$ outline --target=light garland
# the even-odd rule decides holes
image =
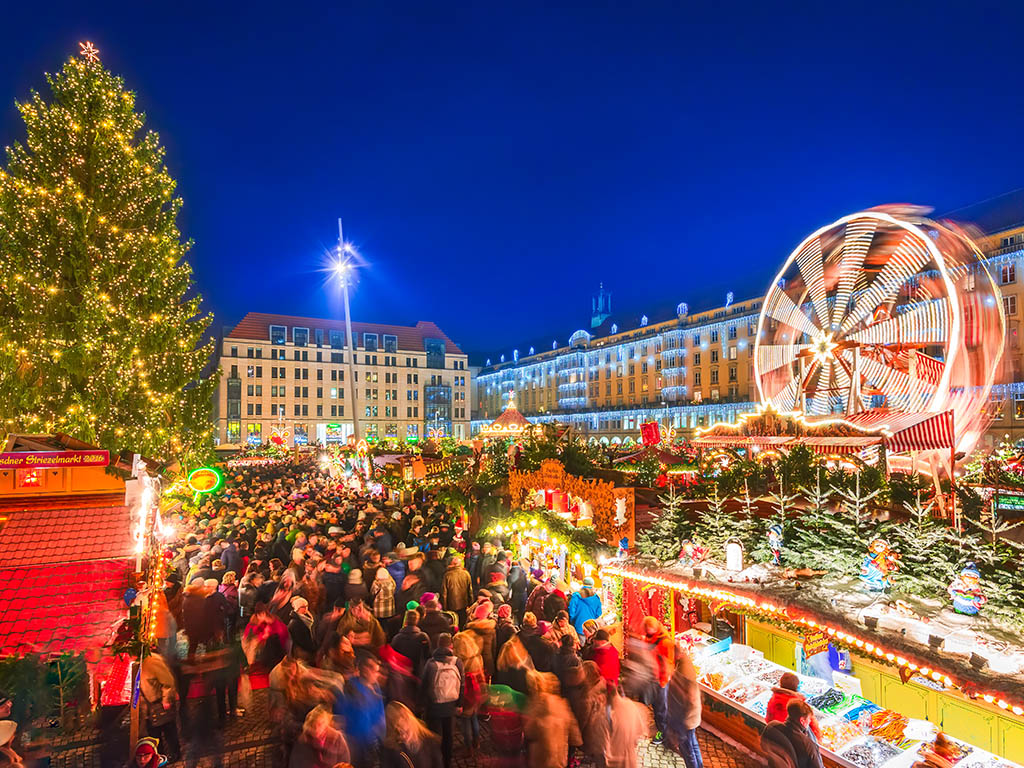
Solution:
[[[638,573],[615,565],[604,565],[600,571],[602,579],[608,575],[682,592],[689,597],[731,605],[743,611],[762,614],[773,619],[824,631],[831,639],[869,658],[902,667],[959,691],[970,698],[980,698],[1018,716],[1024,716],[1024,702],[1016,703],[1008,702],[999,694],[973,692],[966,686],[932,667],[887,650],[871,641],[804,615],[798,615],[785,606],[778,605],[771,601],[746,596],[718,587],[705,587],[693,584],[680,578],[673,579]]]

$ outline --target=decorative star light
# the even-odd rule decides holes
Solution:
[[[80,44],[80,53],[87,61],[94,62],[99,62],[99,50],[89,41]]]
[[[812,341],[811,346],[815,358],[819,363],[823,363],[833,356],[833,352],[837,345],[833,340],[833,334],[823,334],[817,337]]]

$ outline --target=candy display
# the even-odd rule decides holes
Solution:
[[[846,711],[843,715],[845,719],[851,722],[858,723],[862,728],[867,729],[870,725],[872,716],[882,710],[882,708],[870,702],[856,706]]]
[[[768,670],[775,668],[775,665],[761,658],[751,658],[740,663],[742,671],[745,676],[756,676]]]
[[[957,765],[966,757],[975,751],[973,746],[964,743],[947,737],[947,741],[954,750],[954,754],[945,756],[953,765]],[[918,754],[922,757],[926,757],[932,750],[934,746],[930,743],[925,744],[921,744],[918,749]]]
[[[706,685],[716,691],[721,690],[727,683],[724,675],[720,672],[707,672],[700,679],[700,683]]]
[[[863,734],[862,730],[854,723],[841,718],[828,718],[819,722],[820,734],[820,745],[833,752],[838,752],[855,739],[860,738]]]
[[[741,681],[732,684],[722,691],[724,695],[742,704],[756,698],[769,691],[767,686],[757,681]]]
[[[819,695],[829,689],[831,686],[829,682],[820,678],[801,676],[799,679],[798,691],[806,697]]]
[[[827,712],[834,713],[848,707],[851,701],[850,697],[834,688],[832,688],[819,695],[808,699],[808,704],[815,709]]]
[[[775,667],[757,676],[757,679],[771,686],[777,686],[785,672],[782,668]]]
[[[877,768],[901,753],[898,749],[884,742],[869,738],[847,748],[839,753],[845,759],[863,768]]]
[[[907,717],[891,710],[883,709],[870,715],[868,724],[869,732],[874,736],[879,739],[898,746],[905,740],[905,732],[908,721]]]

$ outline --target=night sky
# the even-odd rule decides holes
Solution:
[[[431,318],[480,361],[540,338],[561,340],[589,322],[590,298],[600,280],[613,291],[616,311],[648,312],[686,300],[694,310],[720,304],[729,289],[740,299],[761,293],[790,249],[810,231],[840,215],[884,202],[917,202],[946,211],[1024,186],[1021,41],[1024,3],[888,3],[621,3],[578,5],[517,3],[130,3],[79,2],[7,3],[0,24],[0,144],[24,137],[15,105],[86,38],[95,42],[106,65],[124,77],[164,143],[185,204],[180,225],[195,242],[191,257],[200,289],[220,324],[235,323],[246,310],[340,317],[337,297],[319,269],[337,234],[337,216],[368,262],[352,300],[355,320],[407,323]]]

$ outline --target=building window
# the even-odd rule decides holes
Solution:
[[[407,439],[418,439],[418,424],[408,424],[407,427]]]
[[[694,347],[699,347],[701,343],[701,339],[700,334],[695,334],[692,338],[692,343]]]
[[[330,347],[334,349],[341,349],[345,348],[344,338],[342,332],[339,330],[329,330],[329,337]]]
[[[1015,316],[1017,313],[1017,296],[1003,296],[1004,312],[1006,316]]]
[[[736,326],[729,326],[728,331],[728,338],[731,340],[735,340],[737,337],[737,330]]]
[[[378,335],[375,333],[363,333],[363,346],[366,351],[378,351]]]
[[[737,368],[734,366],[729,366],[729,382],[737,382]]]
[[[710,339],[711,343],[717,343],[719,340],[719,333],[717,329],[711,331],[710,335]]]
[[[241,422],[238,420],[229,420],[227,423],[227,431],[226,440],[230,443],[238,443],[241,438]]]
[[[694,365],[700,365],[701,363],[701,353],[699,352],[695,352],[694,355]]]
[[[445,341],[438,339],[424,338],[424,349],[426,353],[426,367],[443,369],[445,366]]]
[[[737,351],[737,347],[733,346],[729,348],[729,360],[736,360],[738,352]]]
[[[712,369],[710,375],[710,383],[713,385],[718,383],[719,378],[718,373],[718,369]]]
[[[718,362],[719,356],[717,348],[716,349],[711,350],[711,363],[713,364]]]
[[[331,352],[330,362],[338,364],[344,363],[344,357],[343,353],[337,352]]]
[[[302,328],[294,327],[292,330],[292,336],[294,345],[299,346],[307,346],[309,342],[309,328]]]
[[[256,366],[250,365],[247,368],[247,378],[251,378],[255,377]]]
[[[230,349],[230,356],[233,357],[238,357],[238,347],[233,345]]]
[[[251,445],[260,445],[262,442],[262,423],[247,423],[247,442]]]
[[[315,343],[317,347],[322,347],[324,344],[324,330],[319,328],[314,330]]]
[[[698,370],[694,372],[694,383],[697,387],[701,385],[701,371]]]
[[[1001,283],[1005,285],[1014,283],[1016,282],[1015,265],[1014,263],[1008,263],[1001,266]]]
[[[1016,393],[1014,396],[1014,414],[1016,419],[1024,419],[1024,393]]]
[[[282,345],[286,344],[287,326],[272,325],[270,327],[270,340],[272,344]]]
[[[385,334],[383,337],[383,351],[387,353],[397,353],[397,336]]]

